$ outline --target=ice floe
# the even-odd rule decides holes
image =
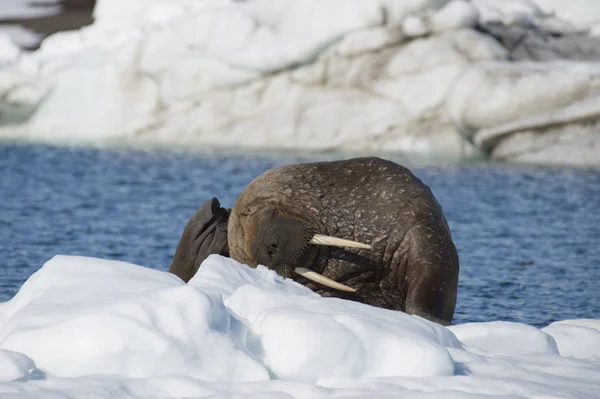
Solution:
[[[254,269],[214,254],[205,261],[189,284],[166,272],[122,262],[75,256],[55,256],[27,280],[13,299],[0,305],[0,396],[24,398],[117,398],[224,397],[313,398],[345,397],[468,398],[526,397],[597,398],[600,393],[600,320],[574,320],[554,323],[542,330],[522,324],[502,322],[470,323],[446,328],[418,317],[335,298],[324,298],[291,280],[282,278],[262,266]]]

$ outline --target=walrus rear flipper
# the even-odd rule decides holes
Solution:
[[[443,325],[451,325],[456,303],[459,268],[459,261],[456,249],[451,239],[445,219],[430,220],[416,224],[406,233],[405,238],[410,244],[408,254],[407,278],[408,288],[406,300],[406,313],[414,314]]]
[[[187,282],[194,276],[202,262],[211,254],[217,254],[229,257],[229,251],[227,239],[227,225],[230,213],[230,209],[222,208],[217,198],[214,197],[202,204],[186,225],[183,232],[172,262],[169,271]]]

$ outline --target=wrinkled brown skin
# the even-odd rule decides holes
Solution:
[[[407,169],[390,161],[370,157],[337,161],[288,165],[269,170],[251,182],[240,195],[231,211],[228,226],[228,241],[230,256],[240,262],[253,267],[257,267],[257,260],[251,249],[256,229],[253,216],[268,207],[274,207],[281,213],[299,218],[315,227],[319,233],[352,240],[372,245],[372,250],[339,248],[311,245],[296,266],[308,267],[325,276],[356,289],[357,293],[348,293],[329,288],[296,275],[292,278],[323,296],[333,296],[417,315],[444,325],[451,324],[456,304],[459,267],[459,261],[449,228],[441,208],[430,189]]]

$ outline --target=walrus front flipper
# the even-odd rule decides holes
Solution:
[[[221,207],[218,199],[214,197],[202,204],[186,225],[183,232],[172,262],[169,271],[187,282],[194,276],[202,262],[211,254],[217,254],[229,257],[229,251],[227,239],[227,225],[230,213],[230,209],[226,209]]]

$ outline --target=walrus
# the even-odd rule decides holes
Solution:
[[[443,325],[451,325],[456,303],[459,268],[459,258],[441,207],[430,189],[407,168],[390,161],[375,157],[364,157],[345,160],[285,165],[267,171],[250,182],[239,196],[232,209],[222,208],[216,197],[204,203],[186,225],[169,270],[187,282],[196,272],[205,258],[214,253],[230,257],[251,267],[264,265],[282,276],[293,279],[323,296],[333,296],[417,315]]]

